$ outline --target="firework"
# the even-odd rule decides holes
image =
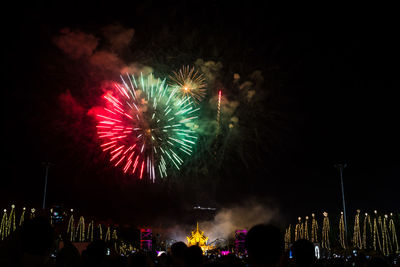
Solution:
[[[203,75],[193,68],[183,66],[178,72],[173,72],[173,75],[169,76],[171,82],[171,86],[177,88],[177,94],[183,99],[189,97],[194,103],[198,104],[204,97],[206,93],[206,88],[205,90],[206,84]]]
[[[219,90],[218,95],[217,112],[217,136],[219,133],[220,129],[220,125],[221,109],[221,104],[222,92],[223,91]]]
[[[125,173],[135,174],[141,179],[145,175],[154,181],[157,175],[162,178],[167,176],[167,169],[172,167],[178,170],[183,163],[183,156],[192,154],[197,138],[194,131],[198,108],[193,106],[189,98],[180,98],[178,88],[169,89],[165,80],[156,79],[151,75],[146,77],[142,75],[137,79],[132,75],[128,75],[125,79],[121,76],[122,84],[114,83],[113,88],[104,95],[105,107],[97,114],[98,123],[97,128],[99,137],[102,141],[101,148],[110,154],[110,161],[115,167],[120,166]]]

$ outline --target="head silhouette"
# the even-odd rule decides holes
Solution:
[[[87,261],[91,264],[99,264],[103,262],[106,256],[106,252],[107,248],[106,243],[102,240],[95,240],[87,246],[86,251]]]
[[[171,245],[171,252],[172,266],[184,266],[185,259],[185,255],[187,248],[186,244],[182,242],[177,242]]]
[[[201,266],[203,261],[203,252],[202,250],[199,246],[195,245],[194,245],[187,248],[185,254],[185,266],[190,267],[194,267]]]
[[[171,255],[174,257],[182,259],[185,257],[185,252],[187,248],[187,245],[183,242],[177,242],[173,244],[172,243],[171,250]]]
[[[41,217],[35,217],[35,218],[25,221],[22,227],[21,232],[22,249],[26,253],[41,256],[46,256],[50,251],[54,243],[55,238],[54,231],[48,219]]]
[[[248,253],[250,264],[253,266],[272,266],[276,265],[279,261],[281,256],[282,250],[282,246],[283,238],[281,233],[279,229],[272,225],[267,225],[261,224],[252,227],[246,235],[245,244]]]
[[[313,266],[313,265],[315,261],[315,252],[314,245],[311,241],[303,239],[298,239],[300,240],[295,241],[292,246],[291,249],[293,253],[293,258],[296,265],[296,266],[303,267]]]

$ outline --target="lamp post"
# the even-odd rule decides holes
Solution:
[[[343,169],[348,165],[345,163],[339,163],[334,165],[339,171],[340,178],[341,182],[342,202],[343,208],[344,224],[345,232],[345,243],[347,246],[347,222],[346,209],[344,191],[343,174]]]
[[[43,200],[42,209],[45,209],[46,198],[47,190],[48,172],[49,168],[53,164],[49,162],[42,162],[43,165],[45,165],[45,178],[44,187]]]

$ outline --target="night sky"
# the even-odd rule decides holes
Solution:
[[[160,4],[153,1],[102,4],[98,1],[83,5],[78,2],[66,1],[49,4],[20,5],[10,8],[10,16],[2,20],[2,60],[3,64],[2,145],[0,204],[5,208],[12,203],[40,207],[42,198],[45,160],[54,163],[49,172],[48,204],[60,204],[78,209],[83,213],[121,221],[133,220],[138,223],[185,214],[195,204],[227,207],[252,199],[279,208],[283,218],[289,219],[324,210],[337,214],[341,209],[340,181],[334,165],[337,161],[348,161],[348,167],[344,172],[346,199],[351,214],[358,208],[366,210],[399,211],[398,195],[400,183],[398,112],[399,64],[398,18],[389,14],[390,6],[353,11],[339,7],[323,7],[317,12],[306,6],[293,7],[292,11],[254,5],[244,1],[239,5],[220,1],[176,1]],[[102,72],[98,74],[80,61],[72,60],[55,45],[54,39],[65,28],[99,36],[102,28],[108,25],[117,25],[134,30],[132,41],[118,56],[127,63],[135,62],[152,67],[155,72],[167,73],[184,65],[192,65],[198,59],[223,63],[210,94],[214,94],[218,84],[223,87],[227,98],[232,100],[238,97],[232,84],[234,73],[240,74],[241,82],[252,79],[251,74],[259,69],[264,81],[257,89],[252,102],[241,101],[236,114],[239,118],[238,132],[230,141],[220,169],[209,170],[210,176],[198,178],[191,171],[197,162],[190,162],[187,170],[173,179],[154,184],[121,175],[121,171],[110,168],[95,139],[94,120],[83,111],[78,111],[61,99],[68,93],[87,111],[101,94],[95,90],[103,79],[119,79],[118,74]],[[99,47],[108,45],[99,40]]]

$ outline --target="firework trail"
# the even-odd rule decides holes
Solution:
[[[177,87],[177,94],[182,98],[190,97],[194,102],[196,104],[200,103],[205,96],[206,92],[206,85],[205,80],[203,75],[194,68],[190,68],[189,66],[184,66],[177,72],[173,71],[173,75],[170,75],[169,78],[172,86]]]
[[[219,90],[218,95],[217,113],[217,135],[219,134],[220,130],[220,124],[221,108],[221,102],[222,94],[222,90]]]
[[[98,121],[98,137],[102,140],[101,149],[110,154],[110,161],[115,167],[120,166],[124,172],[137,175],[141,180],[145,175],[154,182],[156,177],[167,177],[167,170],[171,167],[178,170],[183,163],[183,156],[191,156],[197,137],[194,130],[197,126],[194,122],[198,118],[196,114],[199,109],[193,106],[190,97],[180,97],[178,86],[170,89],[164,80],[156,79],[151,75],[146,77],[142,75],[137,79],[132,75],[128,75],[125,79],[121,76],[122,84],[114,83],[113,88],[104,95],[105,107],[96,114]]]

